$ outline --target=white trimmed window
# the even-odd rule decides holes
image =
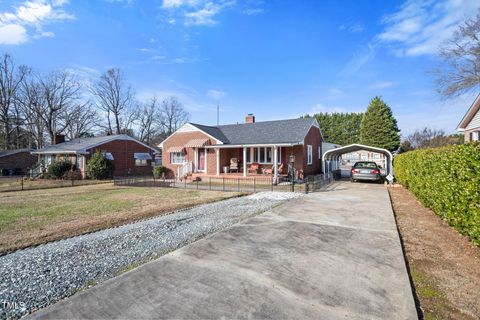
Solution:
[[[307,164],[310,165],[313,163],[313,150],[312,145],[307,145]]]
[[[185,154],[182,152],[174,152],[170,153],[170,159],[172,164],[184,163],[185,161]]]
[[[251,148],[247,148],[247,163],[273,164],[273,147],[253,147]],[[280,148],[278,148],[278,154],[277,158],[279,163],[280,163],[281,157]]]

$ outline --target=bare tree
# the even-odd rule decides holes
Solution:
[[[170,135],[183,125],[189,120],[189,114],[175,97],[171,97],[162,101],[161,106],[160,122],[163,133],[166,137]]]
[[[444,98],[454,97],[464,93],[479,90],[480,82],[480,8],[475,18],[467,20],[462,24],[457,29],[450,40],[443,45],[440,50],[440,56],[444,62],[441,67],[433,71],[436,76],[437,90]]]
[[[115,130],[117,134],[121,133],[123,129],[128,129],[132,122],[132,117],[135,113],[130,110],[134,99],[131,87],[125,84],[125,80],[123,74],[118,68],[108,70],[101,76],[99,80],[91,89],[92,94],[94,95],[97,101],[97,105],[106,113],[107,123],[107,130],[113,133],[112,121],[111,116],[113,119]]]
[[[23,124],[25,128],[29,133],[27,146],[31,147],[42,148],[45,144],[45,138],[46,126],[42,115],[46,113],[46,103],[42,87],[36,77],[28,77],[24,79],[17,95],[17,103],[24,119]]]
[[[138,136],[139,139],[147,144],[150,144],[155,135],[159,132],[160,113],[158,100],[155,95],[151,100],[144,104],[138,115],[138,125],[139,129]]]
[[[80,97],[80,84],[72,74],[66,71],[60,70],[62,71],[56,71],[45,77],[41,77],[39,81],[43,96],[43,100],[45,104],[45,112],[41,115],[43,119],[51,141],[53,144],[55,134],[63,133],[74,119],[71,112],[77,104]]]
[[[89,135],[96,128],[98,115],[96,111],[92,106],[90,102],[85,103],[76,105],[70,110],[66,110],[63,112],[68,113],[64,115],[65,118],[69,118],[65,131],[66,136],[69,140]]]
[[[7,149],[11,147],[11,125],[12,113],[16,94],[19,87],[25,77],[29,72],[28,68],[24,66],[17,67],[9,54],[4,54],[1,56],[0,67],[0,121],[2,126],[3,136],[3,148]]]
[[[403,141],[402,146],[403,151],[408,151],[414,149],[433,148],[450,145],[460,144],[463,140],[461,136],[455,135],[446,135],[445,131],[440,129],[441,130],[426,128],[418,130],[411,134]]]

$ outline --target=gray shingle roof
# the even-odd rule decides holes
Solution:
[[[3,157],[12,155],[23,152],[29,152],[33,151],[33,149],[25,148],[24,149],[20,149],[6,150],[0,151],[0,157]]]
[[[54,145],[51,145],[42,149],[38,150],[35,153],[85,153],[87,149],[106,143],[110,141],[119,140],[132,140],[141,143],[141,142],[127,135],[123,134],[116,135],[102,136],[94,137],[78,138],[68,141]],[[153,150],[156,149],[149,147]]]
[[[192,123],[190,124],[221,141],[225,144],[231,144],[235,145],[248,144],[298,143],[303,141],[311,126],[317,122],[314,118],[300,118],[294,119],[248,123],[214,126],[206,126]]]

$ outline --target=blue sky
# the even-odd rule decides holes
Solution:
[[[220,123],[242,122],[246,113],[254,113],[258,121],[292,117],[320,111],[364,111],[373,96],[380,95],[392,108],[404,135],[424,126],[444,129],[451,133],[473,100],[472,95],[465,95],[450,101],[441,101],[435,92],[433,77],[428,72],[440,62],[435,54],[439,44],[450,36],[458,23],[476,13],[479,1],[459,0],[430,1],[349,1],[174,0],[152,1],[90,0],[76,1],[54,0],[11,1],[0,0],[0,50],[11,53],[18,63],[27,64],[42,72],[60,68],[70,69],[85,79],[97,77],[108,68],[120,67],[135,90],[138,99],[145,100],[155,94],[161,97],[176,96],[190,113],[192,122],[216,124],[216,103],[221,107]]]

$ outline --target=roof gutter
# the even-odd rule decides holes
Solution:
[[[77,154],[75,155],[89,154],[89,152],[85,151],[79,151],[63,150],[65,151],[59,150],[55,150],[57,151],[34,151],[30,153],[33,154]]]
[[[226,144],[222,145],[215,145],[205,146],[205,148],[214,148],[212,149],[220,148],[218,149],[225,148],[233,148],[254,147],[276,147],[274,146],[281,147],[285,147],[299,145],[303,145],[303,142],[298,142],[294,143],[276,143],[256,144],[234,144],[230,145]]]

